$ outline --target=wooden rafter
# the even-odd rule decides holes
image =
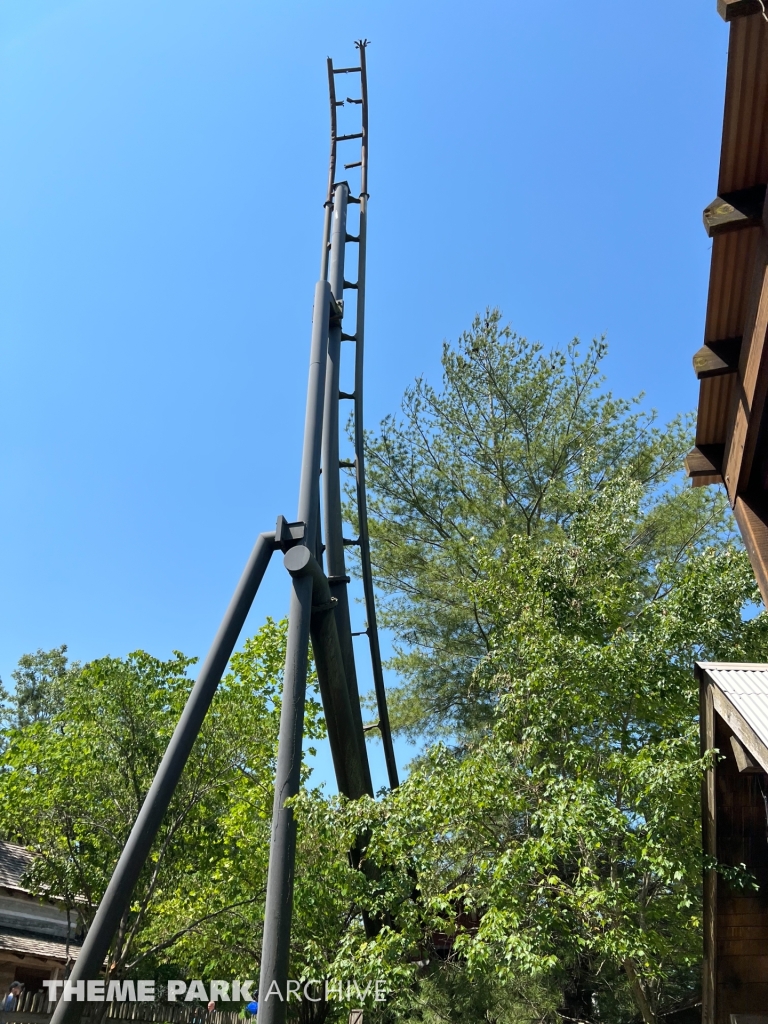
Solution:
[[[768,329],[768,233],[764,219],[762,232],[757,248],[752,274],[745,327],[737,374],[737,385],[734,390],[726,437],[723,465],[726,488],[732,505],[738,496],[749,489],[750,479],[768,394],[768,351],[766,347],[766,333]]]
[[[768,209],[766,198],[768,171],[768,21],[759,0],[718,0],[718,11],[730,25],[730,34],[722,144],[717,198],[704,209],[704,224],[713,244],[704,344],[694,355],[694,369],[701,384],[695,447],[686,455],[686,468],[694,486],[724,483],[765,603],[768,599]]]

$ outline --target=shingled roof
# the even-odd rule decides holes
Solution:
[[[35,854],[26,848],[6,841],[0,841],[0,890],[5,890],[3,901],[0,907],[0,954],[9,953],[23,957],[30,956],[50,961],[65,963],[76,959],[80,946],[74,941],[66,942],[68,924],[63,909],[56,900],[38,901],[24,883],[24,878],[35,858]]]
[[[0,885],[13,889],[28,891],[22,883],[23,878],[34,860],[34,854],[24,847],[0,840]]]
[[[58,942],[47,939],[40,939],[22,932],[6,931],[0,931],[0,952],[5,951],[24,956],[30,955],[44,959],[66,962],[76,960],[80,949],[80,945],[72,942],[68,946],[63,942]]]

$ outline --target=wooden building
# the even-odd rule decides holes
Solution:
[[[685,460],[694,486],[723,483],[747,549],[764,602],[768,605],[768,302],[768,16],[764,0],[716,0],[719,13],[728,24],[729,42],[721,151],[716,196],[704,210],[704,226],[713,243],[703,345],[694,355],[694,369],[700,381],[696,444]],[[705,870],[704,917],[705,938],[702,1011],[704,1024],[768,1024],[768,665],[700,664],[697,669],[701,688],[702,750],[717,749],[721,758],[707,774],[703,790],[703,839],[706,853],[724,867]],[[740,889],[728,873],[742,866],[755,877],[757,888]]]
[[[79,945],[67,920],[66,911],[56,899],[45,900],[32,895],[24,883],[24,877],[32,862],[34,855],[22,846],[0,841],[0,994],[4,997],[12,980],[21,981],[28,992],[42,989],[42,980],[63,977],[77,956]]]
[[[703,840],[705,852],[712,860],[736,870],[732,879],[709,868],[705,873],[704,910],[704,950],[702,1007],[704,1024],[768,1024],[768,665],[701,663],[696,667],[701,689],[701,727],[703,751],[717,749],[720,759],[707,774],[703,794]],[[757,890],[748,882],[753,875]]]
[[[710,277],[703,344],[694,357],[694,370],[701,381],[695,446],[685,463],[694,485],[723,482],[750,556],[764,601],[768,602],[768,365],[768,235],[766,211],[766,184],[768,180],[768,22],[763,15],[761,0],[718,0],[718,9],[729,25],[729,48],[726,79],[724,119],[717,195],[704,211],[704,226],[713,240]]]

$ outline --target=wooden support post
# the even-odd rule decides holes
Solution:
[[[703,883],[703,909],[704,955],[702,967],[702,1024],[715,1024],[716,1016],[716,925],[717,873],[713,866],[704,870]],[[702,841],[704,855],[715,859],[717,854],[716,831],[716,768],[712,767],[702,778]],[[701,671],[697,665],[696,675],[700,682],[700,723],[702,756],[715,747],[715,733],[714,710],[712,686],[703,680]]]
[[[764,603],[768,608],[768,517],[764,502],[758,502],[740,496],[736,498],[733,509],[760,591]]]

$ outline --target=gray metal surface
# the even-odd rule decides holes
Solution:
[[[318,281],[315,287],[310,357],[298,507],[298,521],[305,524],[305,542],[311,549],[316,546],[319,529],[319,517],[320,497],[319,481],[321,457],[324,395],[331,295],[328,281]]]
[[[288,971],[296,847],[296,827],[292,808],[284,806],[299,791],[313,583],[312,574],[300,574],[293,577],[289,615],[288,642],[284,675],[269,861],[259,991],[259,1024],[281,1024],[285,1019],[285,1004],[273,990],[285,994]],[[315,289],[299,499],[298,520],[305,524],[304,539],[310,553],[318,544],[319,490],[324,397],[331,297],[328,281],[319,281]]]
[[[259,1024],[281,1024],[285,1019],[285,1003],[273,993],[268,997],[274,982],[284,997],[288,975],[295,863],[296,825],[292,809],[285,806],[286,801],[299,792],[311,607],[313,585],[311,575],[293,579],[289,613],[288,640],[282,700],[266,900],[259,989]]]
[[[347,204],[349,189],[345,181],[334,188],[334,205],[330,247],[329,283],[333,297],[342,315],[332,318],[329,334],[323,430],[322,463],[322,483],[325,529],[325,556],[331,596],[335,599],[334,614],[352,717],[351,730],[340,737],[342,741],[355,746],[365,782],[364,790],[354,795],[373,794],[356,671],[348,595],[349,578],[345,562],[339,457],[339,401],[342,321],[344,305],[344,281],[347,228]]]
[[[699,666],[707,676],[728,698],[762,742],[768,747],[768,664],[705,662],[699,662]]]
[[[334,614],[335,604],[328,581],[319,564],[306,547],[292,548],[286,555],[283,563],[293,578],[309,575],[313,580],[311,626],[311,635],[315,663],[338,787],[342,794],[355,800],[369,792],[370,779],[367,770],[367,761],[361,757],[360,748],[364,743],[363,730],[357,729],[346,679],[343,658]]]

